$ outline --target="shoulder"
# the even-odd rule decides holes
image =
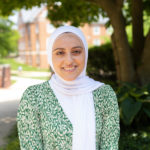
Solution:
[[[48,85],[49,85],[48,81],[45,81],[45,82],[38,84],[30,86],[24,91],[23,95],[35,95],[39,94],[47,89],[48,89]]]
[[[34,90],[38,91],[36,90],[39,90],[43,89],[43,91],[46,87],[47,89],[48,83],[49,85],[48,81],[46,81],[39,84],[36,84],[28,87],[26,90],[30,91]]]
[[[42,96],[46,94],[45,93],[49,90],[50,85],[49,87],[49,83],[50,82],[46,81],[45,82],[38,84],[30,86],[25,90],[22,96],[21,101],[35,102],[36,101],[38,97],[44,97]]]
[[[112,96],[116,95],[113,89],[110,85],[105,84],[101,86],[92,92],[94,93],[94,94],[98,96],[102,95],[105,96],[111,96],[112,94]]]
[[[116,105],[117,103],[117,99],[116,94],[112,87],[109,85],[105,84],[95,90],[93,92],[94,99],[98,102],[97,103],[104,105]]]
[[[28,108],[33,109],[37,111],[39,110],[39,108],[40,102],[41,104],[46,94],[47,92],[48,94],[49,87],[50,89],[49,83],[50,82],[46,81],[45,82],[38,84],[30,86],[25,90],[21,98],[19,105],[19,110],[30,109]]]

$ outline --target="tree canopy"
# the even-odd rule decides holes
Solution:
[[[0,0],[0,14],[5,15],[9,15],[15,9],[26,8],[26,9],[30,8],[34,6],[46,5],[48,10],[48,17],[55,26],[57,26],[64,22],[70,21],[71,24],[76,26],[81,25],[85,23],[90,23],[98,20],[99,14],[103,16],[107,16],[109,19],[109,24],[113,27],[112,42],[113,50],[117,72],[117,77],[119,81],[128,82],[135,82],[141,84],[143,84],[150,81],[150,66],[149,68],[150,62],[150,29],[149,31],[150,26],[147,22],[150,15],[150,0],[77,0],[79,1],[73,0],[26,0],[22,1],[18,0],[10,1],[12,0]],[[126,30],[127,25],[132,25],[132,44],[129,43]]]
[[[0,57],[4,57],[8,55],[8,54],[17,50],[17,41],[19,37],[19,36],[18,32],[12,29],[12,27],[13,23],[9,20],[5,18],[1,17],[0,18]]]

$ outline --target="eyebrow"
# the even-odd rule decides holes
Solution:
[[[71,49],[79,48],[83,49],[84,48],[80,46],[76,46]]]
[[[56,48],[52,51],[61,50],[65,50],[65,48]],[[72,49],[79,48],[83,49],[83,47],[79,46],[74,46],[76,47],[72,47]]]
[[[63,48],[57,48],[52,51],[61,50],[66,50]]]

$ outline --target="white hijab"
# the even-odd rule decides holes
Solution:
[[[78,28],[71,26],[62,26],[58,28],[52,33],[52,34],[49,39],[48,46],[47,44],[47,49],[48,61],[50,65],[54,72],[54,73],[51,78],[49,82],[50,82],[50,84],[53,88],[54,89],[63,94],[68,95],[79,95],[88,93],[93,91],[99,87],[103,85],[103,83],[93,80],[93,79],[86,76],[86,71],[88,55],[88,46],[85,38],[81,30]],[[54,43],[56,39],[60,34],[64,33],[65,32],[70,32],[78,36],[81,40],[84,46],[85,52],[85,65],[83,70],[81,73],[75,80],[71,81],[67,81],[60,77],[55,71],[52,60],[52,48]]]

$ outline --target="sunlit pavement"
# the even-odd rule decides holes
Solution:
[[[31,85],[42,83],[45,80],[40,80],[27,78],[15,77],[10,78],[13,80],[16,80],[16,84],[15,82],[13,85],[8,88],[1,88],[0,91],[0,103],[3,102],[17,100],[19,100],[21,97],[26,88]]]
[[[23,93],[28,86],[41,83],[45,81],[43,80],[31,79],[27,78],[13,77],[11,79],[17,81],[13,85],[8,88],[0,89],[0,147],[5,144],[6,140],[3,139],[9,134],[9,133],[11,129],[16,122],[17,109],[18,109],[19,102]]]

